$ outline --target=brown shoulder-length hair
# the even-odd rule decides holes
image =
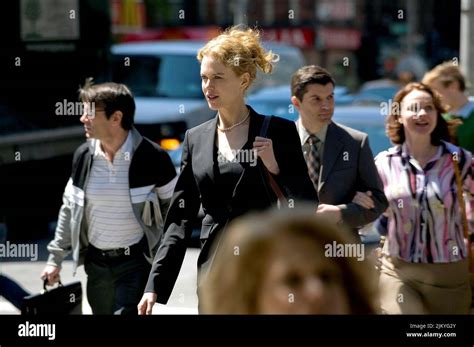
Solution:
[[[432,98],[437,114],[437,123],[435,128],[431,134],[431,143],[434,145],[439,145],[442,140],[447,141],[451,141],[449,128],[453,125],[450,122],[445,120],[442,115],[447,110],[446,106],[442,103],[440,95],[427,85],[420,83],[413,82],[408,84],[397,92],[393,100],[389,116],[387,117],[386,126],[386,131],[387,135],[393,144],[402,144],[405,140],[404,126],[399,121],[401,110],[401,105],[403,100],[406,96],[408,94],[414,90],[419,90],[428,93]]]

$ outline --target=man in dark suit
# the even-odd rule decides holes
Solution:
[[[298,109],[300,117],[296,122],[301,141],[302,148],[308,165],[308,171],[319,198],[318,214],[323,215],[336,223],[343,222],[355,230],[375,220],[388,206],[381,181],[374,164],[372,152],[370,148],[367,134],[331,121],[334,110],[334,92],[335,83],[329,72],[318,66],[312,65],[300,68],[293,76],[291,84],[292,96],[291,100],[294,106]]]

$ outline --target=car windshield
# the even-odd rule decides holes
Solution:
[[[114,57],[113,76],[113,80],[119,83],[123,83],[130,87],[136,96],[143,97],[192,98],[198,99],[202,98],[200,74],[200,66],[195,56],[175,55],[149,56],[124,56],[117,55]],[[131,57],[130,64],[124,64],[128,57]]]
[[[293,55],[285,53],[281,53],[279,56],[279,61],[274,64],[271,74],[265,74],[259,69],[257,69],[257,76],[252,85],[249,91],[249,95],[261,89],[276,86],[285,85],[289,87],[291,82],[291,78],[292,74],[302,66],[305,65],[304,62],[299,55]]]
[[[287,119],[295,122],[298,118],[298,113],[294,106],[289,101],[287,105],[281,101],[276,100],[276,101],[269,100],[267,101],[254,101],[249,103],[256,112],[261,114],[272,115]]]

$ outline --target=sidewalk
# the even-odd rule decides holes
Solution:
[[[195,248],[188,248],[184,262],[173,292],[167,305],[156,304],[153,310],[153,314],[197,314],[196,275],[197,268],[196,264],[199,250]],[[33,293],[39,293],[42,289],[42,282],[39,277],[45,265],[47,254],[46,246],[50,239],[46,239],[33,242],[38,245],[38,260],[34,261],[8,258],[2,258],[0,261],[0,273],[9,277],[14,280],[27,291]],[[64,284],[76,281],[81,281],[83,290],[83,314],[91,314],[91,309],[87,301],[86,288],[86,275],[84,271],[84,267],[80,266],[75,277],[72,276],[72,260],[66,260],[63,264],[63,268],[61,272],[61,279]],[[19,314],[20,312],[12,305],[0,296],[0,314]]]

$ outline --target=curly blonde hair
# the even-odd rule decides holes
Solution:
[[[257,67],[261,69],[264,73],[271,73],[273,68],[274,56],[273,51],[266,51],[261,44],[260,37],[260,32],[256,29],[249,28],[245,29],[238,26],[234,26],[227,29],[221,34],[210,41],[198,51],[197,58],[201,63],[205,56],[211,56],[217,59],[226,66],[231,68],[238,77],[247,72],[250,76],[250,82],[247,88],[252,84],[256,77]]]

